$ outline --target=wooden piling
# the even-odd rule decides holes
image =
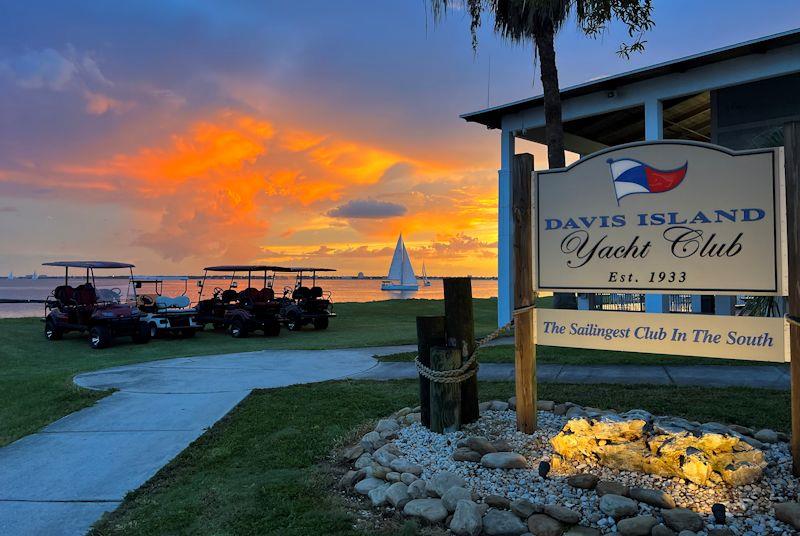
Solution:
[[[800,122],[791,122],[784,125],[785,173],[787,224],[788,268],[788,314],[795,318],[800,318],[800,126]],[[791,446],[793,474],[800,477],[800,327],[790,323],[790,338],[791,418]]]
[[[430,430],[437,433],[446,433],[458,431],[461,425],[461,383],[443,383],[431,382],[430,389],[430,398],[431,418]],[[461,351],[457,348],[436,346],[431,348],[430,352],[431,358],[431,369],[440,371],[457,369],[461,363]]]
[[[524,153],[514,156],[512,163],[512,212],[514,220],[514,303],[515,309],[531,306],[534,301],[533,285],[532,204],[532,184],[533,158],[531,154]],[[535,332],[535,311],[531,309],[515,315],[515,383],[517,430],[527,434],[533,433],[537,427],[536,403],[537,399]]]
[[[418,345],[418,352],[419,358],[422,364],[429,367],[431,364],[430,353],[431,348],[435,346],[446,346],[445,331],[445,316],[421,316],[416,318],[416,322]],[[420,407],[421,415],[421,424],[426,427],[430,428],[430,418],[431,414],[430,397],[430,381],[420,374],[419,379]]]
[[[460,349],[461,360],[459,366],[469,359],[476,347],[474,328],[474,315],[470,277],[443,278],[445,309],[445,330],[448,347]],[[479,417],[479,408],[477,375],[473,375],[461,384],[461,424],[468,424],[476,421]]]

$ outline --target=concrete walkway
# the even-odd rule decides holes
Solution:
[[[94,405],[64,418],[0,450],[0,535],[82,535],[105,512],[115,509],[126,493],[137,488],[235,406],[254,388],[267,388],[344,378],[386,380],[417,377],[412,363],[377,363],[372,356],[415,350],[414,346],[313,351],[267,351],[173,359],[118,367],[76,376],[75,383],[88,389],[118,389]],[[716,386],[740,385],[783,389],[789,386],[788,368],[777,366],[741,367],[713,366],[577,366],[543,365],[538,368],[540,381],[571,383],[632,383]],[[513,364],[483,364],[479,376],[485,380],[513,380]]]

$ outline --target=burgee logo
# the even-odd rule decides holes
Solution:
[[[662,193],[676,188],[683,180],[687,172],[688,162],[684,163],[681,167],[670,170],[660,170],[635,159],[624,158],[620,159],[608,159],[607,162],[610,166],[611,173],[618,205],[620,200],[628,195]]]

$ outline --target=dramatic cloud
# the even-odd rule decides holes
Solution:
[[[354,199],[327,212],[327,215],[334,218],[355,218],[378,219],[397,217],[404,216],[407,212],[407,208],[400,204],[381,201],[373,199]]]

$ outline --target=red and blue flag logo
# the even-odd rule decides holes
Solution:
[[[610,168],[618,203],[625,196],[636,194],[659,193],[669,191],[677,187],[683,180],[687,172],[688,162],[678,168],[670,170],[660,170],[634,159],[625,158],[621,159],[607,159]]]

